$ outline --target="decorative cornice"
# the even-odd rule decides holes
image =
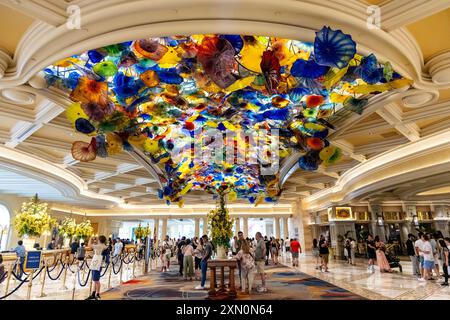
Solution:
[[[329,1],[315,0],[300,1],[280,0],[275,2],[270,0],[229,0],[225,2],[220,0],[173,0],[135,1],[131,4],[125,0],[104,0],[100,2],[77,1],[82,13],[81,28],[72,30],[60,21],[66,14],[59,12],[62,6],[58,6],[53,26],[44,21],[32,24],[22,39],[16,51],[13,64],[6,71],[4,77],[0,82],[0,87],[10,87],[25,83],[45,67],[56,61],[89,49],[138,38],[179,34],[206,33],[237,33],[260,34],[310,41],[314,40],[314,32],[325,23],[351,34],[356,42],[361,53],[366,54],[373,51],[381,61],[389,60],[401,74],[414,80],[417,88],[428,88],[437,86],[423,70],[423,58],[416,42],[406,29],[402,28],[389,32],[382,29],[372,30],[367,29],[367,6],[358,0],[333,0]],[[421,16],[428,14],[437,8],[423,3]],[[26,12],[30,10],[29,0],[19,7]],[[30,83],[36,87],[42,86],[34,80]],[[448,87],[448,84],[441,84],[440,87]],[[432,1],[440,2],[445,0]]]
[[[450,84],[450,50],[445,52],[438,54],[433,57],[426,63],[426,67],[428,70],[432,78],[432,81],[436,84]]]
[[[99,206],[103,205],[120,204],[124,202],[122,200],[111,196],[98,194],[89,190],[86,182],[81,178],[66,169],[62,166],[56,165],[46,160],[30,155],[27,153],[0,145],[0,159],[3,166],[7,166],[12,170],[19,170],[24,175],[31,175],[35,177],[39,177],[39,180],[46,182],[58,189],[64,195],[70,198],[76,198],[80,197],[89,201],[97,201]]]
[[[435,161],[435,168],[439,163],[443,163],[448,166],[448,159],[444,157],[434,159],[429,159],[430,153],[444,148],[448,148],[448,141],[450,141],[450,129],[447,130],[398,147],[393,150],[383,153],[368,160],[358,165],[347,171],[339,178],[334,186],[330,188],[322,190],[310,196],[303,199],[303,206],[309,210],[314,210],[325,205],[330,202],[349,201],[358,194],[358,190],[373,184],[377,181],[385,181],[392,185],[394,182],[394,177],[404,174],[406,169],[398,164],[416,164],[420,166],[421,162],[416,160],[421,157],[428,157],[428,160]],[[373,175],[378,172],[380,173],[379,178],[374,178],[370,181],[364,180],[368,175]]]
[[[1,50],[0,51],[0,79],[3,78],[5,72],[9,66],[12,62],[12,59],[9,54]]]

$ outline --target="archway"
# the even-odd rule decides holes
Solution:
[[[8,239],[10,224],[10,214],[9,210],[5,205],[1,204],[0,205],[0,251],[6,250],[7,243]]]

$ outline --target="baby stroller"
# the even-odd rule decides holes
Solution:
[[[385,254],[390,267],[393,268],[399,268],[399,271],[402,272],[402,267],[400,263],[400,260],[396,254],[395,255],[394,245],[387,245],[386,248]]]

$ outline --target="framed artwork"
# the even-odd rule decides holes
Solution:
[[[336,210],[336,219],[340,220],[351,219],[352,217],[352,212],[351,207],[337,207]]]

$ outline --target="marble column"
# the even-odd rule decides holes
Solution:
[[[249,237],[248,232],[248,219],[249,218],[245,217],[243,219],[243,228],[244,238]]]
[[[167,233],[167,224],[168,220],[167,218],[163,218],[162,228],[161,237],[163,240],[166,237]]]
[[[436,230],[441,231],[444,237],[448,237],[449,235],[449,222],[448,218],[449,212],[449,208],[446,206],[441,205],[435,207],[435,215],[434,217],[435,221],[435,226]]]
[[[369,210],[371,213],[371,225],[372,235],[375,237],[377,234],[382,242],[386,242],[386,234],[384,224],[381,227],[378,223],[378,217],[382,215],[382,209],[381,205],[377,204],[374,204],[370,203],[369,206]]]
[[[234,233],[237,237],[237,235],[240,230],[240,219],[238,216],[235,221],[235,233]]]
[[[289,238],[289,226],[288,219],[289,219],[288,217],[284,217],[283,219],[284,223],[284,233],[283,237],[284,239]]]
[[[154,219],[154,238],[155,238],[157,242],[158,241],[160,240],[159,233],[159,219]]]
[[[275,238],[278,239],[280,238],[280,219],[279,217],[275,217],[274,219],[275,227]]]
[[[206,234],[207,234],[207,228],[208,222],[206,217],[204,217],[203,220],[203,232],[202,236]]]
[[[199,232],[199,218],[195,218],[195,225],[194,236],[196,237],[200,237]]]

